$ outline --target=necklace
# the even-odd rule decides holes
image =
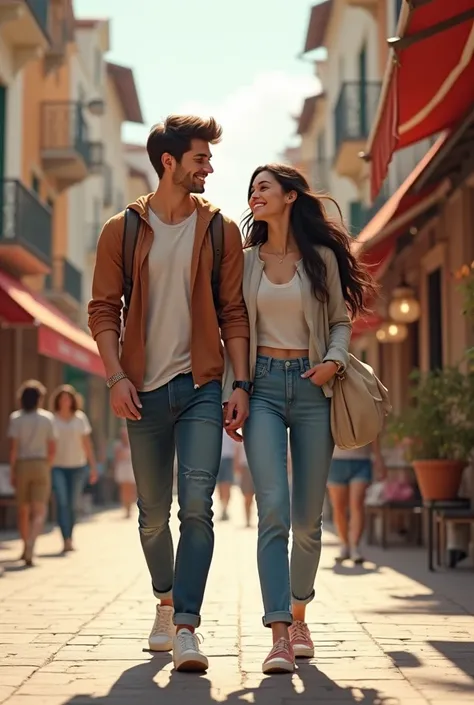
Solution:
[[[277,257],[278,263],[282,264],[285,259],[292,251],[292,250],[282,253],[271,251],[266,252],[266,254],[272,255],[276,257]]]

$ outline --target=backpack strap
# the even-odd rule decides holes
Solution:
[[[217,212],[213,217],[210,224],[210,230],[213,253],[213,265],[211,277],[211,283],[215,309],[219,312],[219,294],[220,272],[221,264],[223,255],[224,239],[224,220],[221,213]]]
[[[122,259],[123,281],[123,294],[125,305],[126,312],[130,305],[133,286],[133,267],[135,251],[137,243],[140,223],[140,216],[134,209],[128,208],[125,211],[123,239],[122,240]]]

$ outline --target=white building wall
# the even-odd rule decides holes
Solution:
[[[106,82],[106,111],[103,123],[103,135],[105,154],[105,161],[110,169],[112,184],[112,203],[104,207],[103,220],[105,220],[126,207],[127,183],[127,167],[123,157],[122,128],[125,116],[113,82],[108,75]]]
[[[23,79],[21,70],[16,73],[13,52],[0,35],[0,83],[7,88],[6,122],[4,174],[5,178],[19,179],[21,174],[23,113],[22,92]]]
[[[343,82],[357,81],[359,77],[359,55],[365,44],[367,59],[367,81],[380,81],[378,32],[376,22],[371,14],[363,9],[350,7],[343,2],[334,18],[339,20],[339,25],[330,27],[327,46],[328,54],[321,77],[323,84],[323,89],[327,96],[327,117],[325,130],[326,144],[326,154],[331,160],[335,153],[335,109]],[[349,206],[350,202],[360,199],[361,195],[355,184],[349,179],[340,177],[331,169],[330,180],[330,193],[338,203],[345,219],[349,218]]]
[[[85,306],[90,298],[91,290],[90,252],[96,236],[93,225],[98,219],[97,209],[101,207],[103,199],[103,174],[89,176],[83,181],[71,187],[68,191],[68,236],[67,259],[82,272],[82,304],[81,319],[84,324],[86,318]],[[104,131],[103,125],[104,117],[92,115],[86,106],[90,100],[104,97],[99,91],[94,75],[90,71],[92,66],[90,57],[95,55],[95,49],[100,50],[100,36],[96,28],[76,30],[76,39],[79,50],[71,60],[71,69],[70,100],[75,101],[82,101],[84,105],[83,115],[87,124],[89,141],[101,142]]]

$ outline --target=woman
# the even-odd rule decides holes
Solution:
[[[130,518],[132,505],[136,502],[136,486],[132,467],[130,446],[127,428],[124,425],[120,427],[120,437],[115,446],[114,461],[114,472],[115,480],[119,487],[121,504],[125,511],[126,518]]]
[[[295,657],[312,657],[314,646],[305,619],[306,606],[314,597],[314,584],[321,551],[322,513],[326,485],[333,449],[330,425],[330,400],[335,374],[342,374],[348,362],[348,350],[351,332],[351,318],[364,311],[365,295],[375,292],[371,278],[351,253],[349,236],[342,225],[333,223],[327,216],[320,199],[312,193],[305,178],[294,168],[281,165],[270,165],[257,168],[251,179],[248,196],[250,212],[244,223],[245,245],[244,294],[250,319],[250,369],[255,386],[250,401],[250,416],[244,428],[244,444],[255,487],[259,517],[258,566],[265,612],[263,622],[272,629],[274,645],[262,667],[265,673],[294,671]],[[287,464],[288,429],[292,464],[292,513],[293,545],[291,559],[291,592],[288,553],[290,521],[290,503]]]
[[[334,521],[341,544],[341,550],[335,562],[341,563],[350,559],[357,565],[364,564],[364,558],[360,550],[359,545],[364,530],[365,516],[365,496],[368,488],[372,481],[373,471],[378,482],[384,480],[386,476],[385,464],[381,450],[379,438],[371,444],[362,448],[351,450],[341,450],[336,447],[334,452],[328,480],[329,497],[333,508]]]
[[[51,492],[51,465],[55,450],[55,432],[52,414],[41,408],[46,391],[43,385],[35,380],[29,380],[23,384],[19,391],[20,410],[11,413],[8,434],[10,441],[10,475],[11,484],[15,490],[18,507],[18,525],[23,544],[22,558],[27,566],[32,566],[35,542],[44,525]]]
[[[64,542],[64,553],[74,550],[72,539],[73,529],[75,524],[77,507],[86,481],[87,464],[89,468],[89,483],[94,484],[97,480],[97,469],[95,457],[91,441],[91,427],[86,415],[79,408],[79,398],[74,388],[69,385],[62,385],[54,393],[52,397],[52,405],[57,438],[57,445],[54,461],[52,480],[56,503],[58,522]]]

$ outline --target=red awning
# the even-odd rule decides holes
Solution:
[[[395,248],[397,237],[406,229],[407,225],[437,202],[444,193],[447,185],[441,184],[431,186],[418,193],[413,192],[412,188],[446,142],[450,133],[444,132],[397,190],[379,210],[369,223],[365,227],[352,245],[353,252],[362,258],[364,262],[370,266],[374,277],[380,279],[389,263]]]
[[[368,142],[367,151],[371,161],[371,193],[374,200],[386,176],[393,152],[454,126],[474,104],[474,0],[413,0],[411,9],[404,1],[398,29],[398,36],[391,42],[391,49],[385,73],[378,113]]]
[[[376,313],[371,313],[364,317],[358,319],[353,322],[352,329],[352,334],[351,339],[354,340],[363,335],[374,331],[378,329],[381,325],[383,321],[382,317]]]
[[[105,377],[105,371],[94,340],[40,295],[30,290],[21,283],[3,272],[0,272],[0,319],[10,324],[38,325],[38,353],[50,357],[98,376]]]

